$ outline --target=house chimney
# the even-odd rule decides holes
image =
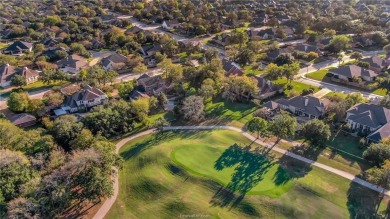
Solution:
[[[8,63],[6,64],[5,75],[9,74],[8,73],[9,69],[9,64]]]
[[[308,98],[306,96],[305,101],[305,108],[308,104]]]

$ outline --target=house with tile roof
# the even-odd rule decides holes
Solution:
[[[279,110],[286,110],[292,113],[297,116],[307,117],[311,119],[324,117],[325,111],[325,105],[320,99],[315,97],[311,95],[305,96],[298,96],[288,99],[282,98],[278,100],[274,101],[270,101],[264,104],[264,107],[272,111]]]
[[[390,137],[390,109],[385,108],[381,106],[372,104],[361,103],[354,106],[347,110],[346,119],[347,122],[350,126],[352,131],[359,133],[368,134],[367,139],[373,142],[377,142],[381,141],[381,139],[385,138]]]
[[[74,74],[78,73],[83,69],[89,67],[89,64],[87,60],[79,55],[74,54],[58,61],[57,62],[58,67],[63,71],[69,73]]]
[[[109,56],[102,59],[101,62],[102,65],[105,70],[117,70],[122,69],[125,65],[127,61],[127,58],[123,55],[116,53],[114,53]]]
[[[13,43],[5,49],[3,51],[4,54],[16,55],[20,55],[24,53],[25,52],[31,52],[33,47],[33,44],[28,42],[20,41],[16,41]]]
[[[84,85],[81,90],[74,93],[70,95],[65,96],[65,97],[62,108],[66,108],[71,113],[73,113],[82,110],[86,110],[94,106],[102,104],[105,99],[107,99],[107,95],[99,89],[95,87],[92,87],[88,85]]]

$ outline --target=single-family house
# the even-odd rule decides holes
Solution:
[[[374,41],[368,37],[363,36],[359,36],[354,38],[352,44],[351,42],[352,47],[368,47],[374,45]]]
[[[39,72],[35,70],[29,69],[28,67],[18,68],[15,67],[8,64],[4,64],[6,65],[0,66],[0,86],[5,87],[10,86],[11,84],[12,78],[16,76],[16,75],[20,75],[24,77],[26,81],[27,85],[28,84],[32,83],[38,80],[39,76]]]
[[[232,61],[225,59],[223,59],[222,62],[223,68],[226,72],[226,76],[233,76],[231,75],[238,76],[242,76],[244,74],[241,67],[236,63]]]
[[[225,21],[227,22],[223,22],[221,25],[221,29],[224,30],[228,30],[233,28],[234,27],[234,23],[231,21]]]
[[[269,17],[265,12],[262,12],[255,14],[253,20],[253,24],[258,25],[263,25],[267,23],[269,19]]]
[[[3,51],[4,54],[17,55],[23,54],[25,52],[31,52],[33,47],[33,44],[28,42],[20,41],[16,41],[13,43],[5,49]]]
[[[265,107],[271,110],[281,109],[282,110],[287,110],[297,116],[307,117],[311,119],[317,118],[321,118],[325,113],[325,105],[320,99],[315,97],[311,95],[308,95],[304,96],[299,96],[293,97],[289,99],[282,98],[278,100],[274,101],[270,101],[263,105]]]
[[[22,114],[17,114],[12,116],[10,119],[13,125],[24,128],[27,127],[35,125],[37,120],[36,117],[30,114],[26,113],[20,113]]]
[[[133,26],[129,28],[125,31],[125,34],[129,35],[134,34],[132,35],[137,35],[139,33],[143,32],[143,29],[139,28],[140,27],[133,25],[135,26]]]
[[[114,53],[109,56],[102,59],[101,62],[102,65],[105,70],[117,70],[121,69],[126,65],[127,59],[125,56],[117,53]]]
[[[81,90],[74,93],[70,95],[65,96],[64,102],[62,107],[68,109],[69,112],[72,113],[76,112],[80,110],[86,110],[94,106],[102,104],[105,99],[107,99],[107,95],[99,89],[88,85],[84,85]]]
[[[317,46],[313,45],[304,44],[300,44],[295,47],[296,52],[297,51],[298,51],[306,53],[314,52],[318,54],[318,55],[322,55],[323,53]]]
[[[83,69],[88,67],[89,65],[88,61],[84,58],[78,55],[74,54],[58,61],[57,64],[59,68],[65,72],[72,74],[74,74],[78,73]]]
[[[371,70],[362,68],[356,65],[346,65],[348,66],[343,66],[338,68],[329,70],[329,73],[333,74],[335,78],[351,82],[356,78],[360,78],[365,81],[370,82],[375,81],[375,79],[378,75],[378,74]]]
[[[360,60],[363,62],[366,62],[370,64],[370,70],[372,70],[379,74],[384,71],[388,70],[390,67],[390,63],[388,60],[380,58],[376,56],[373,56],[371,57]]]
[[[105,47],[105,45],[104,41],[96,37],[95,37],[87,47],[89,49],[100,49]]]
[[[282,88],[284,87],[275,84],[268,80],[263,76],[254,76],[253,78],[257,81],[257,85],[259,89],[259,91],[257,95],[253,95],[253,96],[255,99],[259,99],[261,100],[266,99],[278,94],[282,93],[284,89]]]
[[[6,65],[0,66],[0,86],[5,87],[9,86],[11,85],[11,81],[13,77],[14,77],[16,72],[16,68],[15,67],[8,64],[4,64]]]
[[[150,96],[145,93],[140,91],[136,89],[134,89],[129,95],[129,100],[136,100],[140,98],[150,98]]]
[[[390,137],[390,128],[389,130],[390,124],[390,109],[385,108],[381,106],[372,104],[360,103],[347,110],[346,115],[346,120],[350,127],[352,131],[361,133],[368,134],[367,138],[369,141],[378,142],[384,138]]]
[[[63,51],[67,53],[69,52],[68,50],[62,47],[58,47],[60,46],[56,47],[51,47],[47,49],[41,53],[42,56],[46,56],[49,60],[53,61],[54,60],[58,60],[58,51]]]
[[[292,53],[290,49],[288,48],[284,48],[282,49],[278,49],[268,52],[266,58],[271,61],[274,61],[278,56],[286,54],[290,54]]]
[[[268,29],[263,29],[258,31],[257,36],[261,39],[263,40],[268,39],[274,39],[275,37],[275,30],[272,28],[266,28]]]
[[[39,72],[35,70],[30,69],[27,67],[22,67],[24,68],[17,69],[15,75],[20,75],[24,78],[25,78],[27,84],[29,84],[38,81],[39,77]]]
[[[167,30],[172,30],[177,28],[181,25],[180,24],[177,20],[164,20],[162,23],[162,28],[166,29]]]
[[[55,39],[51,37],[48,37],[44,39],[39,42],[44,45],[47,48],[53,47],[57,45],[59,43],[58,40]]]
[[[161,44],[153,44],[151,45],[146,45],[141,47],[139,51],[139,53],[143,56],[144,60],[144,63],[148,66],[154,66],[156,65],[156,61],[155,56],[157,52],[161,52],[162,48]]]
[[[231,35],[228,33],[223,33],[218,35],[217,35],[214,37],[212,39],[213,42],[219,45],[224,46],[228,45],[230,42]]]
[[[143,74],[137,79],[137,83],[141,91],[146,93],[146,94],[150,96],[154,95],[158,95],[159,93],[164,92],[167,87],[166,88],[166,83],[164,80],[161,75],[151,76],[150,76],[147,74]]]

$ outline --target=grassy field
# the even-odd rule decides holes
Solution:
[[[314,88],[314,93],[320,90],[320,88],[318,87],[312,86],[302,83],[296,81],[292,81],[292,83],[291,83],[293,87],[291,90],[285,89],[285,94],[286,96],[290,96],[290,93],[295,93],[299,95],[303,92],[303,90],[312,88],[313,90]],[[273,81],[273,83],[281,85],[285,87],[286,89],[287,85],[287,79],[285,78],[280,78],[280,79]]]
[[[127,144],[120,150],[120,154],[124,159],[124,164],[119,173],[120,192],[116,201],[106,218],[175,218],[185,215],[200,214],[212,218],[363,218],[371,215],[377,201],[377,194],[363,188],[340,177],[317,168],[308,166],[302,163],[279,154],[273,154],[263,155],[261,146],[256,152],[257,145],[235,132],[218,130],[220,131],[184,132],[169,132],[137,138]],[[379,211],[382,211],[386,203],[384,201]],[[243,147],[251,144],[251,149]]]

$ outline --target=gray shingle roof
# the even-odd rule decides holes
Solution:
[[[387,123],[387,124],[383,126],[374,132],[370,134],[367,138],[368,139],[375,142],[380,142],[382,139],[387,138],[390,136],[390,123]]]
[[[390,65],[389,64],[385,59],[384,59],[374,56],[372,57],[367,58],[360,60],[363,62],[367,62],[369,63],[371,67],[378,68],[382,69]]]
[[[284,99],[280,99],[276,101],[277,103],[288,106],[292,106],[301,110],[302,112],[318,117],[324,114],[324,108],[325,106],[323,102],[319,99],[310,95],[306,95],[308,96],[298,96],[288,99],[289,100]]]
[[[329,72],[335,74],[344,76],[348,78],[359,77],[364,77],[362,76],[371,77],[375,77],[379,75],[374,72],[374,71],[362,68],[356,65],[349,65],[341,67],[335,69],[329,70]]]
[[[22,41],[15,41],[15,42],[5,49],[4,51],[9,52],[11,52],[18,51],[31,49],[33,46],[33,44],[31,43],[26,42]]]
[[[376,105],[372,104],[358,104],[347,110],[347,113],[352,114],[347,119],[351,120],[360,124],[368,126],[374,128],[384,125],[390,121],[390,110],[381,106]]]

